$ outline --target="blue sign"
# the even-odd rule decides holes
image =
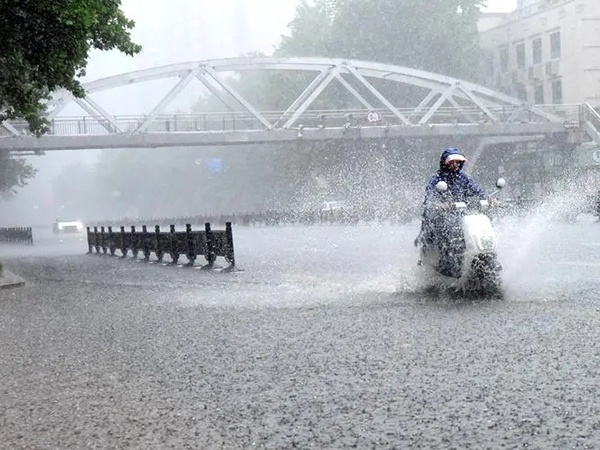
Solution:
[[[206,161],[207,168],[209,172],[214,173],[220,173],[224,172],[224,168],[222,160],[219,158],[208,158]]]

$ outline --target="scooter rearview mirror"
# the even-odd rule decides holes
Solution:
[[[500,189],[504,188],[506,184],[506,180],[503,178],[499,178],[496,183],[496,186],[499,190]]]
[[[439,181],[436,185],[436,190],[440,193],[442,193],[448,190],[448,186],[446,182],[444,181]]]

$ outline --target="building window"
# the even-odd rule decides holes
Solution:
[[[543,84],[539,84],[534,87],[534,104],[538,104],[539,105],[544,104],[544,86]]]
[[[504,47],[500,49],[500,68],[501,72],[507,72],[508,70],[508,65],[509,55],[508,48]]]
[[[518,69],[522,69],[525,68],[526,63],[525,46],[525,42],[521,42],[515,45],[515,49],[516,65]]]
[[[557,80],[552,82],[551,87],[552,85],[552,100],[553,104],[562,104],[563,100],[562,89],[562,82],[561,80]]]
[[[558,31],[550,34],[550,53],[551,59],[559,59],[561,56],[561,35],[560,31]]]
[[[541,64],[542,62],[542,39],[541,37],[537,37],[532,40],[532,63],[535,64]]]

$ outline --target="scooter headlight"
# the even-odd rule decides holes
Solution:
[[[493,250],[495,246],[494,238],[491,236],[485,236],[480,238],[479,243],[480,250],[486,251],[491,250]]]

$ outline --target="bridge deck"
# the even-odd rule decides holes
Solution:
[[[595,130],[600,130],[600,115],[579,105],[534,105],[474,83],[415,69],[365,61],[307,57],[299,58],[250,57],[187,62],[126,73],[84,83],[85,95],[80,99],[65,91],[56,91],[48,104],[49,133],[38,139],[31,135],[25,122],[13,121],[0,123],[0,147],[17,153],[41,150],[194,146],[325,140],[374,139],[390,137],[429,138],[446,136],[515,137],[534,139],[579,128],[585,131],[592,122]],[[266,106],[253,105],[254,95],[237,90],[229,74],[274,71],[288,71],[290,84],[299,95],[280,111],[264,111]],[[149,103],[157,102],[143,116],[119,116],[123,96],[105,103],[100,93],[114,89],[158,80],[171,88],[163,95],[162,89]],[[176,99],[184,97],[186,88],[193,83],[219,102],[220,109],[227,111],[201,114],[169,114],[168,110]],[[334,101],[327,94],[330,85],[338,86],[334,103],[360,109],[316,110]],[[386,97],[391,83],[410,88],[412,95],[399,100],[396,96]],[[81,117],[64,117],[68,105],[83,111]],[[600,140],[600,135],[591,134],[592,138]]]
[[[192,146],[255,144],[266,143],[326,140],[381,139],[398,137],[413,138],[423,138],[461,136],[483,137],[490,136],[534,136],[568,132],[562,123],[539,123],[445,124],[432,124],[417,126],[376,126],[290,129],[210,131],[170,132],[148,132],[135,134],[123,133],[76,135],[46,135],[39,138],[24,136],[17,138],[0,138],[0,148],[12,151],[94,149],[119,148],[146,148]]]

